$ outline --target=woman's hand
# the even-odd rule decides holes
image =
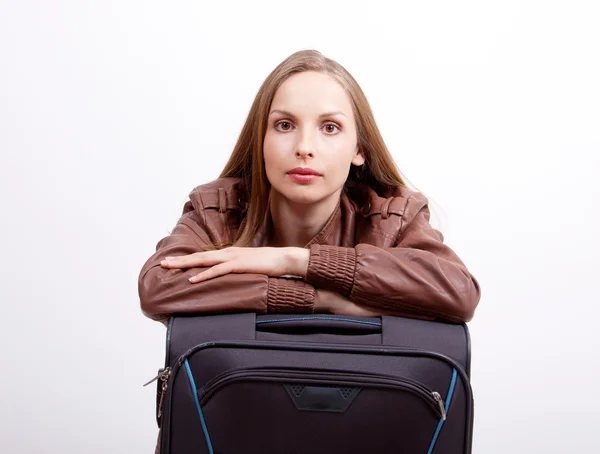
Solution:
[[[270,247],[251,248],[247,247],[228,247],[220,250],[200,252],[188,255],[176,257],[168,257],[160,263],[162,267],[170,269],[180,269],[198,267],[208,267],[208,269],[189,279],[193,284],[231,273],[249,273],[264,274],[274,277],[290,275],[305,278],[308,266],[309,250],[295,247],[286,247],[282,248]]]
[[[314,313],[329,313],[338,315],[371,317],[376,316],[383,315],[382,311],[377,311],[364,306],[360,306],[338,293],[321,289],[316,289],[314,308]]]

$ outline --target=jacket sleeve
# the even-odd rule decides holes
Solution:
[[[260,274],[229,274],[206,281],[192,284],[188,279],[207,268],[201,267],[186,269],[166,269],[161,267],[160,263],[165,257],[186,255],[205,250],[210,241],[208,235],[194,219],[193,211],[183,215],[170,235],[164,238],[158,243],[156,252],[147,260],[140,273],[138,281],[138,288],[142,312],[152,319],[166,323],[171,315],[183,313],[278,312],[294,313],[312,313],[315,293],[315,288],[300,279],[275,278]]]
[[[471,320],[480,298],[479,284],[456,254],[444,244],[442,234],[429,225],[430,214],[425,196],[417,193],[408,198],[402,217],[399,234],[394,247],[382,248],[367,244],[358,244],[353,248],[319,245],[311,245],[306,281],[318,288],[323,288],[343,294],[352,301],[390,315],[408,316],[432,320],[437,319],[461,323]]]

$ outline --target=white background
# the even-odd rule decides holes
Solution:
[[[278,2],[24,1],[0,1],[0,183],[2,256],[0,277],[2,367],[0,394],[0,451],[8,453],[150,453],[155,446],[154,387],[141,388],[163,363],[165,328],[141,315],[137,293],[137,274],[157,243],[173,227],[192,187],[216,178],[227,159],[261,82],[278,63],[298,49],[315,48],[344,65],[358,80],[371,103],[381,131],[403,174],[432,199],[436,225],[482,284],[482,300],[470,328],[473,342],[472,381],[476,402],[474,454],[600,452],[598,435],[600,362],[598,330],[600,228],[598,174],[600,167],[600,17],[597,2],[505,1],[346,2]]]

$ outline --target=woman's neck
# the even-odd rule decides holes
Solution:
[[[333,195],[327,199],[321,202],[312,204],[300,204],[291,202],[280,194],[271,189],[270,204],[270,208],[273,225],[273,236],[269,242],[271,246],[280,247],[305,247],[324,227],[336,208],[339,201],[339,194]]]

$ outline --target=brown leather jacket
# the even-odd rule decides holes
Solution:
[[[479,284],[455,253],[443,243],[443,235],[429,224],[429,211],[426,197],[408,188],[399,188],[394,196],[387,199],[378,196],[372,189],[364,187],[360,197],[351,198],[350,193],[343,192],[338,206],[320,233],[305,246],[311,250],[306,280],[255,274],[230,274],[192,285],[187,279],[203,270],[199,268],[183,270],[162,268],[160,263],[165,257],[191,254],[205,249],[211,242],[230,244],[236,240],[245,211],[246,194],[241,180],[228,178],[197,187],[191,192],[180,219],[170,235],[159,241],[156,251],[143,266],[139,278],[139,292],[142,311],[150,318],[165,322],[174,313],[277,312],[312,313],[316,287],[340,293],[356,303],[388,314],[427,319],[439,319],[454,322],[466,322],[472,318],[480,297]],[[270,218],[267,214],[263,230],[252,246],[265,246],[269,234]]]

